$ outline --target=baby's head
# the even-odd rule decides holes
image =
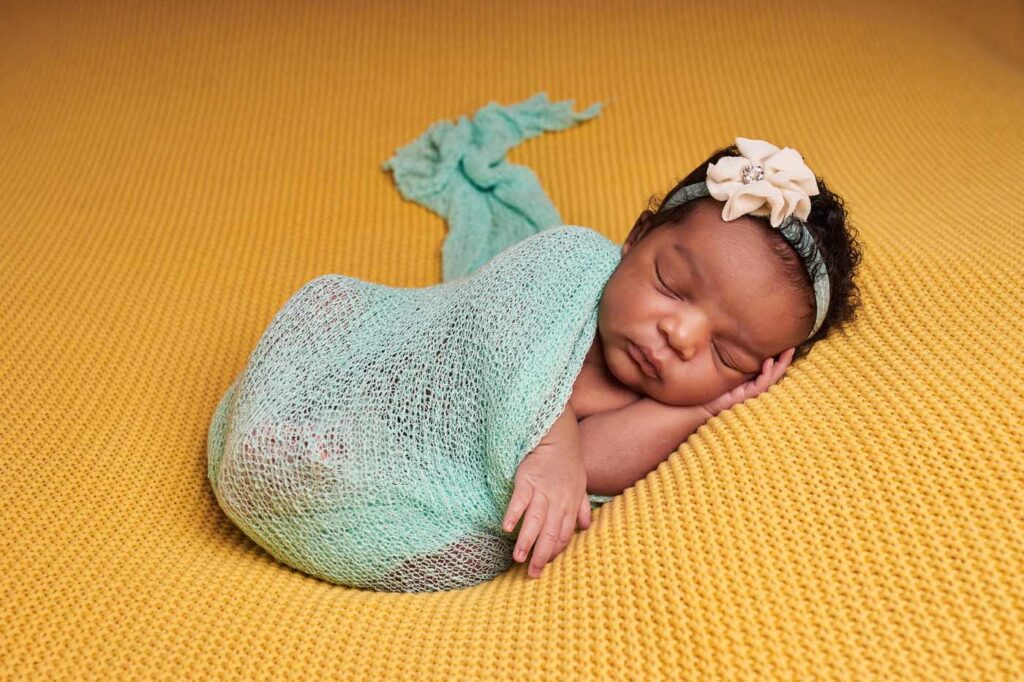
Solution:
[[[805,220],[828,271],[830,295],[826,314],[815,334],[808,339],[816,318],[815,291],[803,259],[767,217],[745,214],[728,221],[722,218],[724,202],[711,197],[699,197],[662,211],[651,198],[650,209],[642,212],[622,247],[622,259],[605,287],[599,308],[598,330],[606,366],[619,381],[636,392],[671,405],[699,405],[710,401],[758,375],[764,360],[796,346],[793,361],[805,355],[813,344],[855,319],[860,300],[854,278],[862,256],[853,226],[848,223],[842,199],[829,190],[822,179],[815,177],[819,193],[811,198],[810,212]],[[718,150],[672,189],[659,206],[666,206],[681,188],[706,181],[708,166],[727,156],[741,156],[736,145]],[[644,347],[661,366],[659,377],[650,377],[631,356],[630,345]]]

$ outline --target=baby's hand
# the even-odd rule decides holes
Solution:
[[[710,402],[702,406],[713,416],[735,405],[760,394],[765,391],[782,377],[790,363],[795,352],[795,346],[783,352],[779,357],[779,361],[775,363],[773,358],[768,358],[763,362],[761,374],[757,377],[744,383]]]
[[[514,560],[523,562],[536,539],[528,576],[539,578],[546,563],[562,552],[571,540],[578,521],[581,528],[589,527],[591,510],[586,489],[586,474],[578,442],[567,446],[557,446],[553,444],[542,444],[524,458],[516,471],[514,489],[502,526],[506,532],[511,532],[522,514],[526,512],[513,555]]]

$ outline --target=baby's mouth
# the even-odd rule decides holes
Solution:
[[[628,341],[627,352],[648,376],[654,379],[660,379],[660,374],[654,365],[647,357],[641,349],[630,341]]]

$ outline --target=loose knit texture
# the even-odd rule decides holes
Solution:
[[[402,146],[381,167],[393,173],[396,186],[403,197],[427,207],[445,219],[447,232],[442,248],[443,281],[448,281],[472,272],[509,246],[546,228],[562,224],[562,218],[542,187],[534,171],[526,166],[510,163],[506,155],[513,147],[546,131],[561,130],[596,116],[601,111],[601,103],[595,103],[582,112],[572,112],[572,101],[549,102],[547,93],[540,92],[522,101],[507,105],[491,102],[479,109],[472,117],[462,116],[454,124],[446,120],[437,121],[412,142]]]
[[[468,2],[424,3],[236,2],[9,2],[0,13],[0,600],[0,679],[139,680],[453,680],[1018,680],[1024,678],[1024,373],[1023,206],[1013,160],[1024,157],[1023,9],[1019,2],[936,2],[639,3]],[[380,161],[432,121],[471,112],[484,101],[517,102],[537,91],[608,105],[594,122],[520,144],[510,158],[535,170],[566,222],[593,228],[620,244],[651,194],[665,192],[705,155],[742,131],[792,144],[847,202],[865,243],[863,312],[848,333],[819,344],[764,395],[712,418],[656,470],[594,512],[593,521],[535,581],[521,565],[475,588],[427,594],[376,593],[334,585],[283,565],[246,536],[221,510],[207,480],[206,437],[211,415],[282,303],[322,273],[342,273],[391,286],[420,287],[440,283],[445,223],[423,208],[400,200]],[[743,36],[795,36],[782,50],[750,50]]]
[[[431,208],[449,222],[443,249],[444,285],[415,289],[391,288],[341,275],[320,277],[302,288],[272,320],[244,370],[219,403],[208,433],[209,478],[222,508],[253,539],[286,564],[336,583],[387,591],[420,592],[463,588],[494,577],[511,566],[515,535],[501,529],[518,465],[535,447],[564,409],[595,334],[601,292],[620,259],[618,246],[596,232],[576,226],[551,227],[561,219],[531,169],[509,163],[504,155],[511,147],[546,130],[562,129],[597,113],[597,104],[581,115],[571,114],[571,102],[549,103],[544,92],[507,107],[493,102],[456,124],[438,121],[384,164],[404,196]],[[592,507],[612,498],[593,495]]]
[[[531,452],[564,409],[597,329],[597,310],[603,288],[620,260],[619,247],[595,231],[577,225],[550,228],[504,250],[475,273],[432,287],[407,289],[388,287],[337,274],[313,279],[290,298],[265,331],[243,371],[220,402],[209,431],[209,476],[220,506],[246,534],[286,564],[335,583],[386,591],[417,592],[450,590],[479,584],[510,568],[516,535],[501,528],[519,462]],[[610,498],[591,495],[592,506]]]

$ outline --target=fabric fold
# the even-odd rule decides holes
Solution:
[[[448,222],[448,232],[442,246],[442,278],[446,282],[471,273],[509,246],[552,226],[563,224],[560,214],[545,193],[536,175],[530,168],[509,162],[505,157],[510,148],[545,132],[562,130],[594,117],[601,111],[602,103],[595,103],[581,112],[572,112],[573,99],[550,103],[546,92],[540,92],[512,106],[491,102],[479,109],[471,119],[461,115],[456,123],[445,120],[434,123],[417,139],[399,148],[381,168],[391,171],[398,189],[403,197],[429,208]]]

